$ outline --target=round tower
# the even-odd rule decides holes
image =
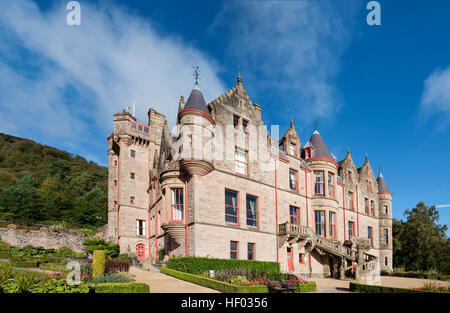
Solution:
[[[202,176],[211,172],[214,168],[213,163],[213,142],[215,121],[211,116],[201,91],[197,81],[186,103],[178,113],[178,121],[180,128],[180,137],[182,140],[182,144],[180,148],[180,164],[181,168],[191,175],[196,174]]]
[[[383,271],[392,271],[393,267],[392,242],[392,194],[383,176],[380,171],[380,173],[377,179],[378,187],[379,220],[379,227],[380,249],[379,253],[380,269]]]

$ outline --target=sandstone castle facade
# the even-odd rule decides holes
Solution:
[[[162,256],[193,256],[278,261],[283,271],[296,273],[302,276],[326,276],[341,277],[348,275],[362,276],[375,268],[388,271],[392,269],[392,195],[381,173],[376,179],[367,157],[362,167],[356,167],[348,150],[344,160],[338,161],[327,147],[319,132],[315,130],[309,140],[303,146],[292,122],[281,140],[274,140],[261,119],[261,106],[251,101],[245,91],[240,76],[237,85],[207,105],[197,82],[186,103],[182,96],[179,104],[176,135],[170,132],[165,117],[153,109],[148,110],[148,124],[139,123],[129,112],[114,113],[114,132],[109,138],[109,166],[108,239],[119,244],[122,252],[134,255],[144,263],[154,263]]]

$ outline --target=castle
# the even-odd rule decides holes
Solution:
[[[155,263],[162,257],[191,256],[268,261],[279,261],[282,271],[295,273],[300,276],[339,277],[354,275],[357,279],[375,268],[387,271],[392,270],[392,195],[381,173],[376,179],[367,156],[362,167],[356,167],[348,150],[344,160],[338,161],[328,148],[317,129],[303,146],[292,122],[280,140],[274,140],[261,119],[261,106],[250,101],[239,75],[236,86],[207,105],[197,82],[186,103],[181,96],[178,109],[176,134],[170,133],[165,116],[152,109],[148,110],[148,124],[139,123],[135,117],[126,111],[114,114],[114,132],[109,138],[109,190],[107,239],[120,245],[121,253],[130,253],[144,263]]]

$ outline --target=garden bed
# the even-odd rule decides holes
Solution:
[[[391,287],[375,285],[368,285],[354,282],[350,282],[350,287],[349,285],[350,290],[354,292],[369,293],[447,293],[450,291],[442,291],[427,289],[419,288],[413,289],[403,288]]]
[[[226,293],[268,293],[269,289],[266,284],[252,285],[242,286],[198,275],[196,275],[179,271],[165,267],[160,269],[161,273],[183,280],[194,283],[198,285],[217,290]],[[310,282],[298,286],[294,292],[308,292],[316,290],[316,286],[315,282]]]

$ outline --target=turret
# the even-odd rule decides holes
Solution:
[[[392,263],[392,194],[383,176],[380,171],[380,173],[377,179],[378,187],[379,220],[380,254],[380,266],[381,270],[387,271],[391,271],[393,266]]]
[[[181,168],[190,174],[197,174],[202,176],[211,172],[214,168],[212,163],[213,149],[214,126],[215,122],[211,116],[197,81],[185,105],[178,113],[178,121],[180,125],[180,138],[182,138],[180,161]]]

